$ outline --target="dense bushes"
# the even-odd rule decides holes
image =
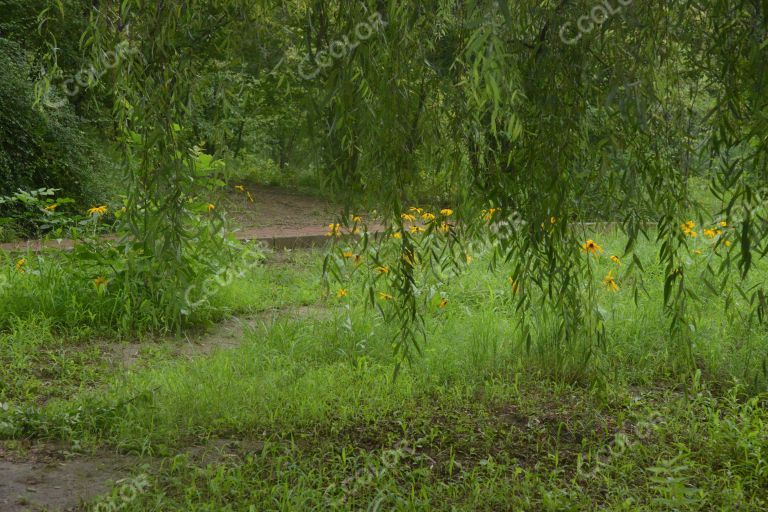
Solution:
[[[0,38],[0,196],[8,195],[20,189],[28,190],[44,187],[62,189],[64,194],[84,200],[96,195],[93,185],[95,171],[105,166],[105,160],[96,149],[90,137],[82,130],[83,122],[66,106],[59,109],[40,110],[34,106],[34,88],[31,74],[32,68],[30,55],[14,42]]]

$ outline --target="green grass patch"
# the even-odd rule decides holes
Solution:
[[[226,314],[247,314],[257,319],[238,347],[187,360],[159,358],[152,363],[99,380],[104,385],[75,387],[78,377],[87,383],[87,372],[72,379],[71,396],[53,393],[41,408],[20,397],[41,395],[40,385],[24,381],[24,374],[38,365],[52,365],[39,351],[57,344],[45,316],[16,320],[2,356],[9,362],[6,402],[0,418],[7,437],[59,438],[84,446],[108,445],[119,451],[161,459],[147,491],[125,506],[127,510],[590,510],[730,510],[735,502],[743,510],[764,510],[768,499],[768,453],[765,358],[768,351],[766,327],[739,321],[738,310],[749,304],[736,302],[736,315],[725,314],[724,297],[695,281],[699,322],[691,326],[690,347],[671,336],[661,299],[663,275],[651,243],[641,245],[645,292],[633,297],[625,270],[607,257],[623,248],[620,236],[600,234],[606,253],[593,264],[596,283],[610,270],[618,277],[618,292],[599,286],[598,295],[607,337],[600,346],[586,340],[551,341],[547,312],[532,310],[533,340],[529,344],[517,327],[516,291],[507,280],[509,266],[488,272],[488,254],[478,254],[465,273],[439,286],[449,305],[428,311],[422,352],[394,380],[392,346],[396,330],[354,297],[325,296],[320,277],[321,253],[292,254],[285,263],[265,265],[216,292],[210,303]],[[194,457],[187,449],[224,439],[241,443],[209,460]],[[691,276],[704,269],[708,254],[688,264]],[[765,278],[762,266],[752,279]]]

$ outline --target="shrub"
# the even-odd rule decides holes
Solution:
[[[64,195],[83,200],[92,199],[95,194],[94,175],[98,169],[103,169],[106,161],[96,149],[91,139],[82,128],[83,122],[66,107],[42,111],[34,106],[33,85],[31,73],[30,55],[14,42],[0,38],[0,196],[9,196],[20,189],[27,190],[38,189],[42,187],[60,189]]]

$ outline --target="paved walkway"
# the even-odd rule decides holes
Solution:
[[[280,249],[307,248],[324,245],[330,239],[327,235],[328,228],[311,226],[301,228],[287,227],[254,228],[242,229],[234,233],[237,239],[243,241],[260,241],[273,248]],[[49,249],[54,250],[71,250],[77,242],[72,240],[31,240],[23,242],[7,243],[0,244],[0,251],[13,252],[38,252]],[[369,233],[381,232],[384,228],[380,225],[369,226]],[[104,239],[117,239],[113,236],[108,236]]]

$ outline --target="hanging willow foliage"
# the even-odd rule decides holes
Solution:
[[[476,224],[480,206],[497,208],[501,227],[491,232],[501,257],[517,263],[512,280],[533,285],[541,293],[520,295],[522,329],[531,336],[525,310],[548,308],[557,322],[556,335],[563,347],[585,336],[599,343],[603,335],[602,318],[590,291],[592,280],[590,261],[578,250],[585,237],[582,221],[593,220],[583,176],[597,168],[606,179],[600,200],[617,204],[629,256],[639,236],[649,236],[648,224],[654,222],[665,272],[664,299],[674,337],[687,351],[695,320],[685,261],[689,254],[686,214],[697,211],[699,223],[717,220],[738,234],[738,243],[730,245],[720,236],[720,264],[702,276],[716,293],[727,293],[731,282],[761,321],[767,312],[764,287],[741,287],[756,256],[763,257],[768,249],[765,203],[768,96],[768,4],[764,1],[592,2],[594,1],[505,1],[362,2],[346,10],[337,2],[316,1],[308,14],[313,31],[305,49],[310,58],[378,11],[385,23],[384,31],[319,73],[317,123],[332,171],[331,183],[341,190],[357,189],[396,220],[411,199],[403,191],[418,178],[419,163],[430,160],[449,170],[457,204],[475,206],[460,222],[469,226]],[[722,212],[706,212],[690,199],[689,180],[695,164],[710,168],[711,188],[724,205]],[[630,271],[642,271],[639,259],[633,257]],[[405,295],[413,293],[413,285],[398,290]],[[403,238],[403,257],[412,248]],[[730,269],[740,270],[735,283]]]
[[[286,2],[146,1],[105,2],[96,11],[85,43],[96,52],[122,41],[136,48],[139,56],[120,68],[111,84],[116,122],[130,162],[126,225],[138,254],[127,268],[143,276],[153,301],[166,300],[195,277],[186,250],[204,237],[190,226],[190,199],[199,185],[188,150],[195,142],[185,121],[199,96],[199,81],[254,32],[247,25],[278,16],[289,35],[287,57],[303,56],[299,66],[284,66],[276,71],[280,83],[301,83],[329,185],[351,206],[374,206],[392,226],[379,241],[399,244],[398,260],[459,267],[466,254],[459,239],[480,233],[490,236],[500,258],[516,263],[511,280],[533,293],[518,294],[521,328],[533,337],[526,313],[534,306],[552,313],[553,335],[564,346],[583,338],[599,344],[605,332],[592,289],[592,264],[580,249],[587,236],[583,222],[596,220],[595,206],[610,205],[628,239],[625,255],[637,277],[636,299],[642,288],[642,265],[632,254],[636,240],[655,231],[665,272],[664,299],[674,337],[688,348],[696,298],[687,285],[688,222],[720,222],[734,233],[731,246],[722,237],[721,258],[701,277],[719,294],[733,288],[753,305],[749,316],[763,320],[768,309],[763,285],[748,287],[745,279],[756,261],[768,252],[765,204],[768,169],[768,0],[679,0],[671,2],[634,2],[626,0],[430,0],[425,2],[312,0]],[[423,180],[423,167],[438,168],[463,236],[443,238],[446,250],[435,248],[440,238],[416,245],[400,217],[414,198],[408,194]],[[405,357],[418,346],[419,290],[409,265],[397,264],[390,268],[397,295],[401,339],[395,345]],[[713,192],[724,206],[714,217],[690,199],[690,178],[696,169],[705,169]],[[343,274],[337,259],[328,261],[330,273]]]
[[[200,113],[212,88],[211,77],[219,76],[225,66],[217,57],[232,51],[233,34],[240,33],[250,17],[245,3],[230,1],[172,1],[119,0],[93,3],[88,30],[82,36],[83,51],[90,55],[92,86],[105,89],[109,97],[115,136],[122,146],[125,192],[119,230],[123,237],[118,245],[101,244],[93,249],[94,256],[113,266],[116,274],[110,278],[119,282],[128,297],[122,317],[129,324],[139,317],[134,311],[143,311],[146,316],[156,316],[155,327],[178,328],[190,310],[189,293],[230,257],[229,245],[223,235],[223,220],[216,207],[215,192],[222,185],[221,166],[212,149],[223,147],[220,140],[200,140],[193,129],[192,118]],[[44,22],[50,23],[67,14],[59,1],[41,15]],[[226,116],[229,90],[222,88],[215,100],[220,103],[216,111],[221,117]],[[117,66],[107,55],[121,55]],[[55,65],[47,77],[55,76]]]

